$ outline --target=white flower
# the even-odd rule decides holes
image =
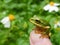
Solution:
[[[8,15],[10,16],[4,17],[1,21],[1,22],[4,26],[6,28],[10,28],[10,21],[14,20],[15,19],[14,15],[10,14]]]
[[[60,5],[60,4],[52,2],[49,3],[51,4],[48,4],[43,8],[46,12],[48,10],[50,12],[54,11],[57,12],[59,11],[59,8],[56,6]]]
[[[54,24],[54,28],[59,28],[60,26],[60,21],[58,21],[58,22]]]
[[[4,26],[6,28],[10,28],[10,21],[9,17],[4,17],[1,21],[1,22]]]

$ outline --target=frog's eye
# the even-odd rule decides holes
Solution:
[[[34,20],[36,21],[36,23],[40,24],[38,23],[42,23],[38,20]]]

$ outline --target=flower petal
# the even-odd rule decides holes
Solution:
[[[59,11],[58,7],[54,7],[56,12],[58,12]]]
[[[50,5],[49,4],[47,5],[43,8],[46,12],[49,8],[50,6]]]
[[[59,6],[60,4],[58,3],[54,3],[54,6]]]
[[[54,6],[50,6],[49,11],[49,12],[53,12],[52,11],[58,12],[59,8],[58,10],[58,7]]]
[[[10,28],[10,22],[9,22],[5,24],[4,25],[5,28]]]
[[[8,17],[4,17],[1,21],[1,23],[6,24],[4,23],[8,22],[9,18]]]
[[[54,10],[54,6],[50,6],[49,8],[49,12],[55,11]]]

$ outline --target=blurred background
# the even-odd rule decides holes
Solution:
[[[60,16],[60,11],[56,13],[54,12],[50,13],[43,10],[43,7],[51,1],[53,0],[50,0],[0,0],[0,20],[5,17],[9,15],[10,14],[14,15],[15,16],[15,20],[11,22],[11,28],[5,28],[1,25],[3,24],[0,24],[0,45],[30,45],[29,42],[29,37],[30,33],[34,27],[34,25],[30,23],[29,19],[35,15],[39,16],[48,21],[53,29],[53,23],[54,25],[53,21],[57,20],[55,19],[60,19],[59,14]],[[51,38],[53,43],[56,45],[56,44],[59,45],[60,45],[60,42],[59,38],[55,37],[57,38],[54,39],[55,36],[51,36],[53,37]],[[60,3],[60,0],[54,0],[52,1],[55,2]],[[56,39],[56,42],[53,41]],[[57,35],[59,36],[58,33]],[[55,33],[54,35],[56,35]],[[58,39],[59,41],[57,41]],[[49,20],[47,20],[47,19],[48,19]],[[59,34],[60,34],[60,33],[59,32]]]

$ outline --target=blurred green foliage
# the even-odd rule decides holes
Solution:
[[[6,16],[10,15],[8,14],[13,14],[15,16],[15,20],[11,22],[11,28],[8,29],[4,28],[5,27],[0,24],[0,45],[30,45],[29,42],[29,35],[32,30],[34,26],[34,25],[29,22],[29,20],[32,16],[36,15],[41,17],[46,20],[50,23],[52,30],[51,31],[53,35],[52,34],[51,39],[53,43],[53,45],[60,45],[60,40],[59,35],[60,37],[60,31],[57,31],[53,29],[54,23],[54,22],[56,19],[60,19],[59,17],[60,15],[60,11],[56,13],[56,12],[49,13],[49,12],[43,10],[43,7],[51,1],[53,1],[51,0],[0,0],[0,20]],[[53,0],[55,2],[60,3],[60,0]],[[60,7],[59,6],[59,8],[60,8]],[[49,20],[47,20],[47,19],[48,19]]]

